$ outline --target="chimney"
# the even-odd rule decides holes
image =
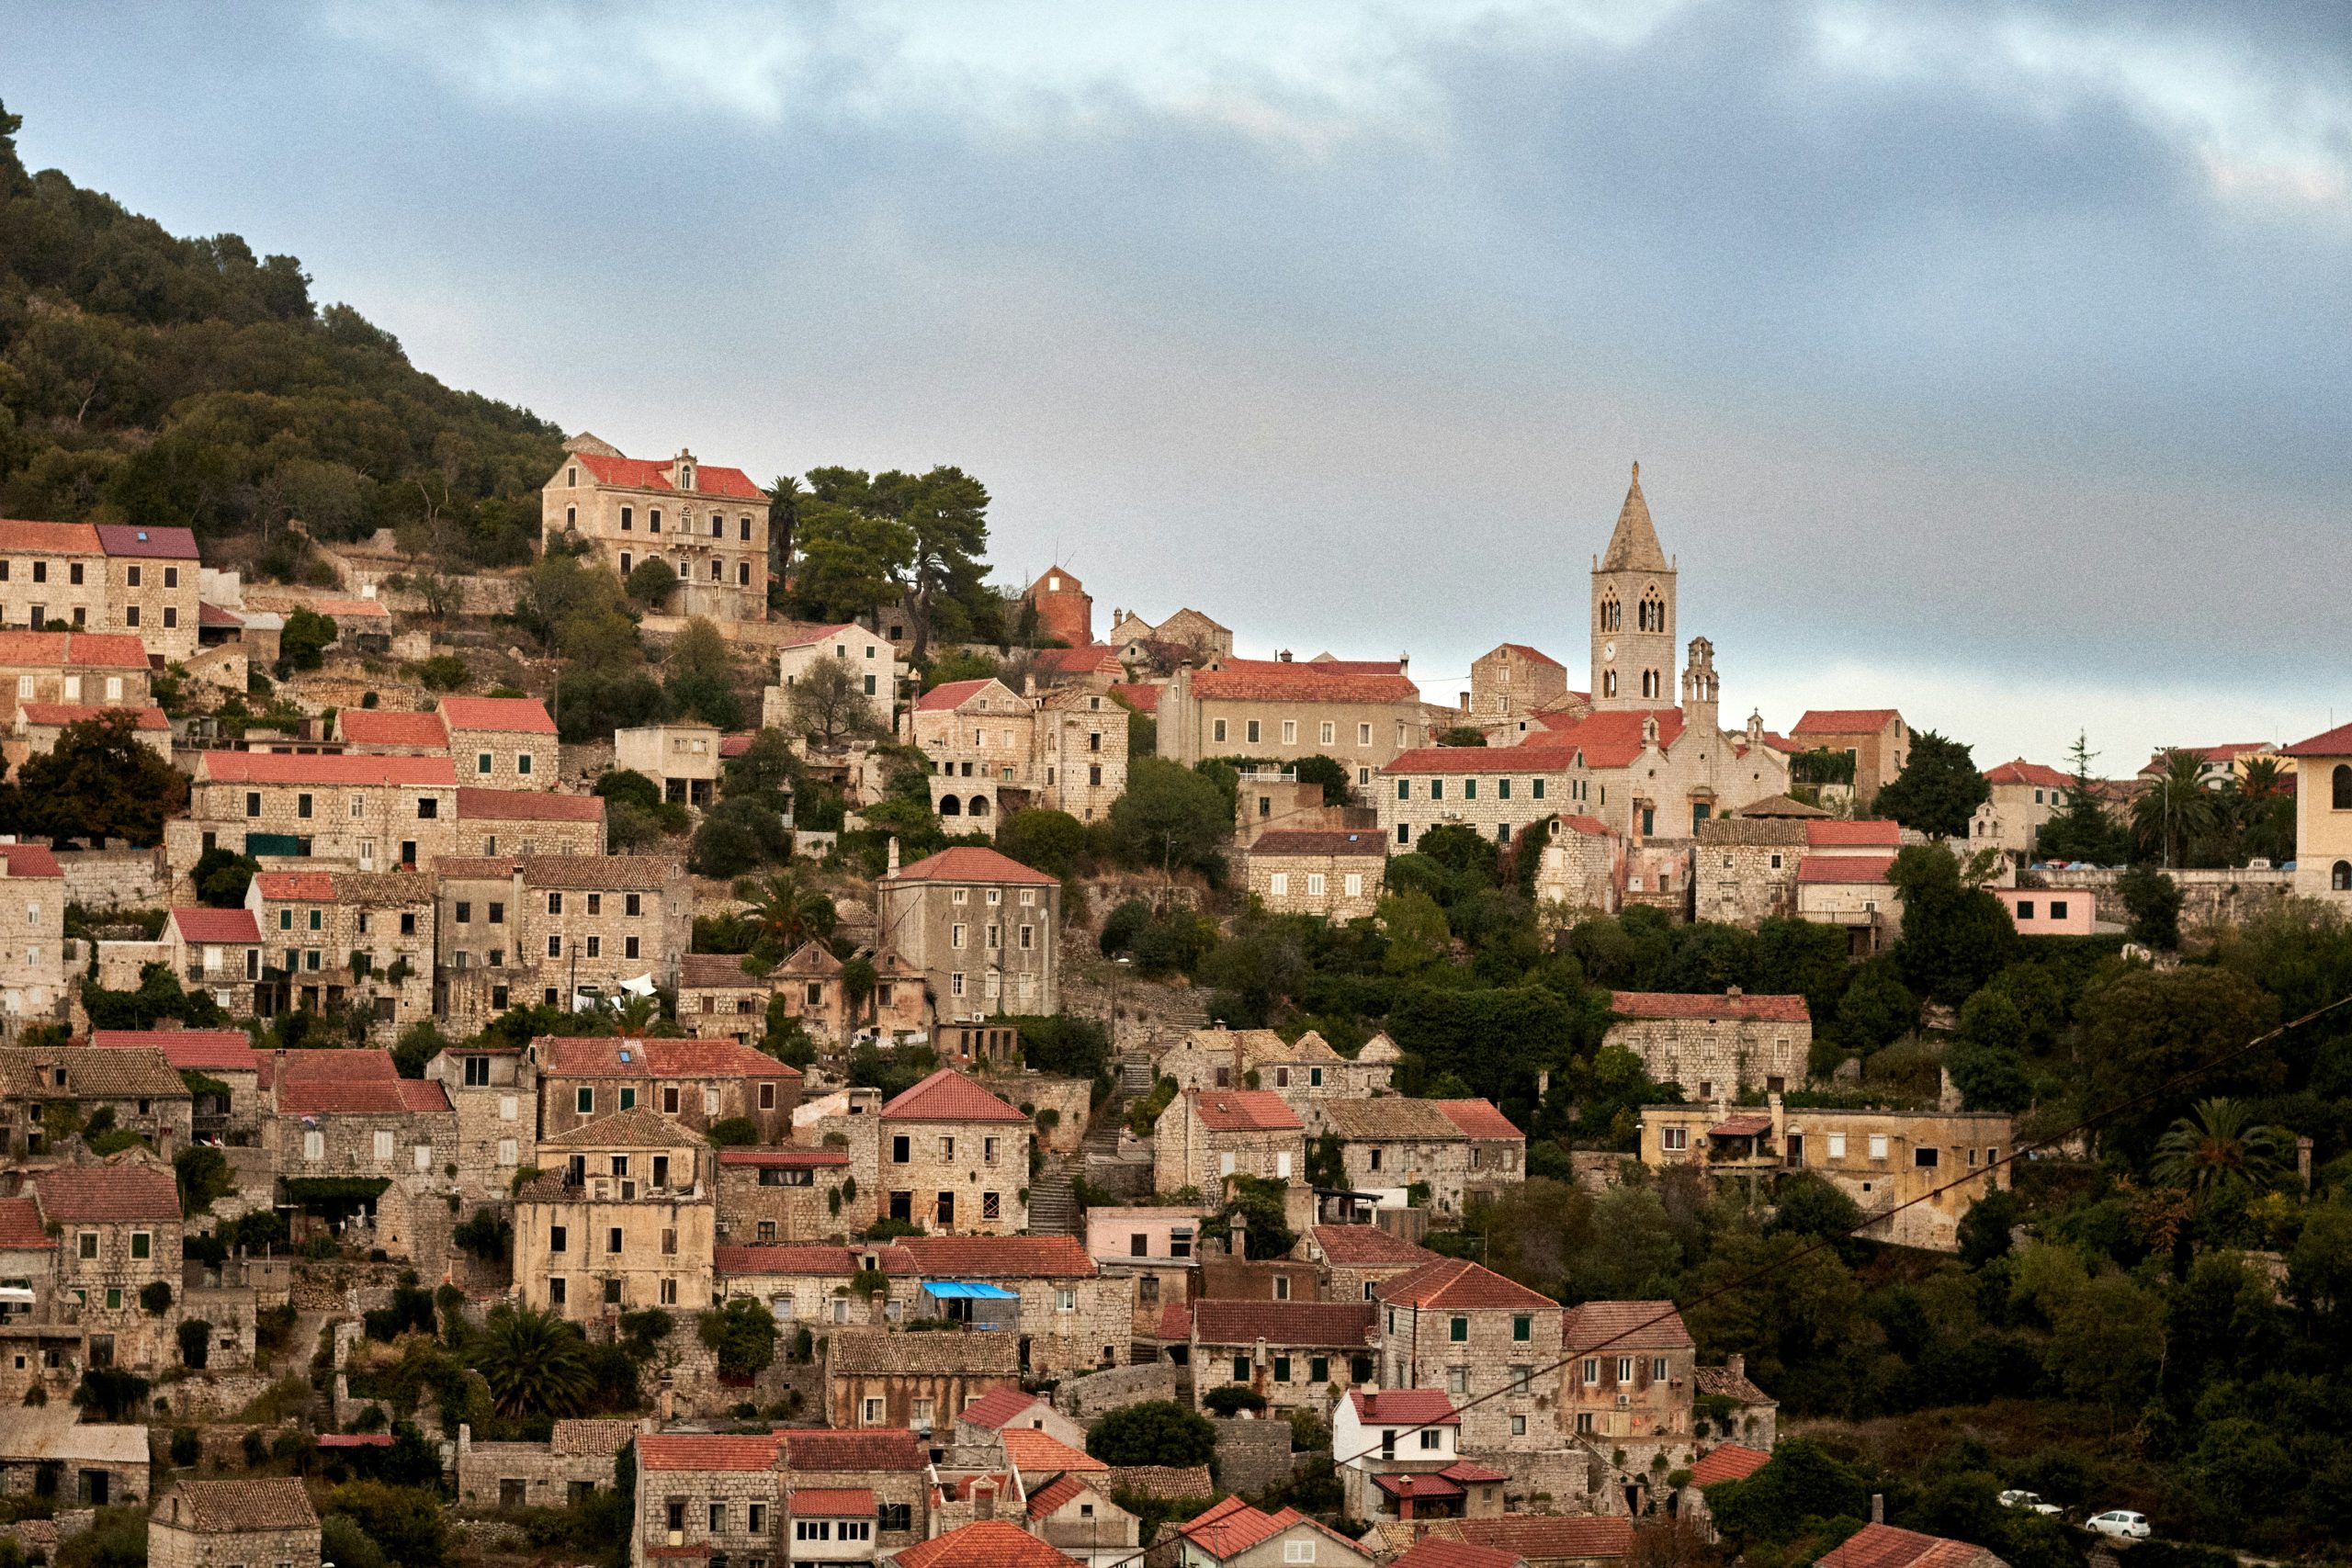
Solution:
[[[900,864],[899,838],[894,834],[888,840],[886,876],[895,876],[899,873]]]
[[[1458,710],[1462,715],[1468,716],[1472,710],[1472,694],[1466,691],[1459,694],[1459,700]]]
[[[2312,1190],[2313,1140],[2309,1136],[2299,1136],[2297,1140],[2297,1167],[2301,1187],[2307,1197]]]
[[[1538,1100],[1539,1106],[1548,1097],[1550,1076],[1550,1069],[1539,1069],[1537,1074]]]
[[[1736,985],[1726,987],[1725,993],[1726,999],[1736,999],[1741,998],[1744,994],[1744,988]]]
[[[1871,1497],[1871,1524],[1882,1526],[1884,1522],[1883,1494],[1872,1494]]]
[[[1725,1369],[1732,1379],[1744,1379],[1744,1369],[1745,1361],[1744,1353],[1734,1352],[1727,1355],[1725,1361]]]
[[[1409,654],[1400,650],[1398,664],[1398,669],[1400,675],[1408,672],[1409,662]]]
[[[1281,650],[1278,655],[1279,660],[1283,662],[1290,662],[1294,660],[1292,650],[1285,649]]]
[[[1377,1418],[1377,1389],[1367,1388],[1361,1393],[1362,1414],[1367,1419]]]

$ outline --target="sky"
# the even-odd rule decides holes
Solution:
[[[1428,696],[1453,702],[1476,656],[1505,639],[1546,649],[1585,683],[1589,577],[1636,459],[1663,544],[1679,564],[1680,631],[1713,641],[1725,715],[1786,728],[1808,706],[1892,706],[1996,760],[2063,761],[2081,730],[2107,772],[2130,772],[2158,745],[2299,739],[2352,716],[2344,621],[2352,413],[2352,8],[2335,3],[1943,4],[1937,0],[1436,0],[1281,3],[509,5],[434,0],[227,7],[0,6],[0,101],[25,118],[21,152],[184,232],[239,231],[397,335],[422,368],[649,457],[680,449],[767,478],[816,467],[964,467],[991,489],[992,560],[1022,582],[1057,562],[1088,583],[1098,611],[1202,609],[1235,629],[1239,652],[1410,659]]]

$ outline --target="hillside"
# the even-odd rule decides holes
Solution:
[[[526,560],[538,526],[538,488],[559,461],[561,430],[525,410],[447,386],[409,364],[397,341],[344,303],[318,309],[295,256],[256,256],[237,234],[182,239],[55,171],[28,174],[14,141],[21,121],[0,106],[0,515],[54,521],[112,521],[194,526],[212,558],[260,556],[266,568],[288,575],[300,563],[279,525],[297,516],[320,538],[355,538],[378,528],[418,525],[449,563],[491,565]]]

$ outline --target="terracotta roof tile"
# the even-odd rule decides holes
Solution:
[[[616,1455],[637,1432],[637,1423],[631,1419],[589,1418],[559,1419],[552,1424],[549,1442],[552,1454],[585,1457]]]
[[[2052,767],[2018,759],[1986,770],[1983,775],[1989,784],[2026,784],[2062,789],[2072,788],[2073,777]]]
[[[1555,736],[1548,735],[1511,747],[1462,746],[1428,747],[1402,752],[1379,771],[1389,775],[1460,774],[1497,775],[1560,774],[1572,771],[1576,755],[1574,747],[1562,745]]]
[[[1514,1551],[1427,1535],[1397,1557],[1391,1568],[1511,1568],[1523,1560]],[[1454,1483],[1452,1490],[1458,1495],[1461,1488]]]
[[[1611,1010],[1623,1017],[1634,1019],[1738,1019],[1764,1021],[1798,1022],[1810,1021],[1809,1008],[1804,996],[1612,991]]]
[[[184,941],[193,943],[214,943],[257,942],[261,938],[254,912],[245,908],[175,908],[169,917]]]
[[[1204,1090],[1187,1091],[1204,1125],[1213,1132],[1303,1131],[1303,1123],[1282,1097],[1271,1090]]]
[[[447,756],[427,757],[360,754],[311,754],[213,750],[203,753],[198,761],[198,777],[209,782],[419,787],[455,786],[457,774]]]
[[[999,1434],[1009,1461],[1022,1472],[1100,1472],[1109,1470],[1107,1463],[1068,1445],[1043,1431],[1025,1427],[1003,1428]]]
[[[636,1440],[638,1466],[642,1471],[766,1471],[775,1468],[782,1438],[778,1433],[743,1436],[677,1433],[640,1434]]]
[[[604,486],[652,491],[690,500],[703,496],[733,502],[765,502],[766,496],[741,469],[696,462],[693,491],[679,491],[666,475],[675,459],[644,459],[582,451],[571,454],[566,461],[575,460]]]
[[[1888,708],[1850,710],[1807,710],[1790,732],[1795,737],[1867,735],[1876,733],[1899,717],[1898,710]]]
[[[1691,1468],[1691,1483],[1702,1487],[1723,1481],[1745,1479],[1770,1461],[1769,1452],[1725,1442],[1701,1458]]]
[[[718,1163],[723,1166],[737,1166],[763,1168],[808,1168],[846,1167],[851,1157],[845,1150],[765,1147],[762,1148],[729,1148],[719,1151]]]
[[[786,1513],[796,1517],[870,1517],[877,1513],[876,1497],[873,1490],[863,1488],[795,1488],[788,1494]]]
[[[1982,1561],[2000,1561],[1983,1547],[1872,1522],[1817,1560],[1817,1568],[1956,1568]]]
[[[1001,1388],[993,1390],[969,1402],[956,1416],[958,1421],[992,1431],[1002,1429],[1008,1422],[1041,1403],[1042,1396],[1018,1388]]]
[[[1490,1102],[1483,1099],[1436,1100],[1439,1108],[1464,1135],[1476,1139],[1523,1140],[1525,1134]]]
[[[600,1115],[562,1134],[538,1139],[539,1148],[691,1148],[702,1143],[699,1135],[674,1120],[640,1106]]]
[[[1076,1473],[1065,1473],[1028,1495],[1027,1513],[1031,1518],[1043,1518],[1080,1495],[1092,1493],[1092,1489]]]
[[[2352,723],[2348,723],[2280,749],[2280,755],[2290,757],[2331,757],[2352,756]]]
[[[28,726],[62,728],[72,724],[97,719],[114,712],[130,715],[134,729],[152,733],[169,730],[169,722],[162,708],[155,706],[134,707],[78,704],[25,702],[18,705],[18,712]]]
[[[989,848],[968,845],[952,846],[901,868],[895,875],[885,879],[886,883],[924,881],[1058,886],[1057,880]]]
[[[1461,1418],[1447,1393],[1436,1389],[1380,1390],[1351,1388],[1347,1397],[1360,1422],[1372,1425],[1459,1426]]]
[[[200,557],[192,529],[187,527],[124,525],[96,525],[96,529],[103,551],[110,557],[196,560]]]
[[[58,669],[105,669],[146,671],[149,667],[143,645],[138,636],[81,632],[41,632],[17,630],[0,632],[0,666]]]
[[[1405,1274],[1395,1276],[1375,1286],[1375,1295],[1385,1303],[1437,1310],[1514,1309],[1523,1311],[1559,1311],[1555,1301],[1482,1266],[1464,1259],[1442,1258]]]
[[[916,711],[924,712],[953,711],[987,686],[1001,683],[989,677],[944,682],[921,694],[915,705]]]
[[[62,878],[63,872],[52,851],[46,846],[30,844],[0,845],[0,864],[4,864],[10,878]]]
[[[1691,1348],[1694,1342],[1677,1308],[1669,1301],[1592,1301],[1570,1309],[1564,1321],[1563,1346],[1571,1356],[1603,1349],[1668,1349]]]
[[[552,737],[558,733],[555,724],[543,703],[535,698],[513,698],[444,696],[439,704],[439,716],[451,735],[458,731],[536,734]]]
[[[1313,664],[1227,660],[1222,669],[1195,671],[1190,681],[1195,700],[1318,703],[1323,704],[1420,704],[1419,688],[1408,676],[1392,673],[1352,673],[1318,671]]]
[[[793,1471],[834,1472],[869,1471],[922,1472],[928,1459],[911,1428],[879,1428],[864,1430],[789,1430],[781,1434],[786,1445],[787,1468]]]
[[[55,1244],[47,1234],[34,1199],[28,1196],[0,1199],[0,1249],[51,1251]]]
[[[1877,819],[1853,820],[1825,819],[1806,821],[1806,842],[1814,848],[1831,848],[1870,846],[1895,847],[1901,843],[1901,826],[1894,821]]]
[[[317,1529],[319,1523],[302,1482],[293,1477],[224,1480],[181,1479],[173,1484],[180,1504],[180,1511],[166,1511],[166,1519],[184,1518],[187,1527],[202,1534]]]
[[[1154,715],[1158,712],[1162,687],[1156,684],[1128,683],[1114,683],[1109,694],[1140,714]]]
[[[688,988],[771,990],[770,982],[763,976],[751,975],[742,968],[743,955],[735,953],[688,953],[681,956],[681,987]]]
[[[1340,1100],[1320,1108],[1333,1133],[1346,1142],[1401,1141],[1450,1141],[1465,1136],[1458,1125],[1433,1101],[1389,1095],[1363,1100]]]
[[[1092,1278],[1100,1272],[1081,1241],[1069,1235],[995,1236],[906,1236],[899,1244],[922,1273],[936,1278],[982,1280],[1017,1278]]]
[[[1205,1346],[1250,1345],[1261,1338],[1274,1345],[1355,1348],[1374,1340],[1378,1314],[1373,1303],[1280,1302],[1205,1297],[1192,1303],[1195,1341]]]
[[[170,1169],[136,1164],[117,1166],[87,1166],[54,1168],[41,1174],[33,1184],[43,1222],[65,1224],[137,1221],[176,1222],[181,1217],[176,1181]]]
[[[899,1568],[1075,1568],[1074,1560],[1018,1526],[1001,1519],[986,1519],[949,1530],[928,1540],[898,1550],[893,1555]]]
[[[1387,852],[1385,838],[1376,830],[1312,829],[1272,829],[1261,834],[1247,852],[1252,856],[1273,857],[1291,855],[1355,855],[1384,858]]]
[[[0,550],[37,553],[69,554],[101,554],[100,538],[95,526],[85,523],[62,523],[0,518]]]
[[[1883,885],[1895,859],[1894,855],[1815,854],[1800,858],[1797,881],[1802,886],[1844,885],[1850,886]]]
[[[781,1276],[812,1278],[846,1278],[859,1271],[863,1257],[875,1255],[884,1274],[906,1278],[921,1271],[897,1245],[861,1245],[854,1248],[832,1243],[718,1247],[714,1254],[714,1269],[722,1277]]]
[[[1623,1516],[1521,1516],[1446,1521],[1446,1531],[1474,1544],[1508,1550],[1531,1562],[1628,1555],[1633,1543],[1633,1521]]]
[[[1206,1464],[1189,1466],[1113,1466],[1106,1483],[1114,1495],[1123,1495],[1159,1500],[1182,1500],[1212,1497],[1216,1490]]]
[[[544,1076],[567,1077],[650,1078],[727,1077],[799,1077],[798,1070],[754,1049],[731,1041],[542,1036],[533,1043]]]
[[[459,786],[455,800],[459,820],[551,820],[601,822],[605,815],[605,802],[601,797],[519,790],[503,790]]]
[[[324,872],[264,872],[255,874],[252,881],[264,901],[333,902],[336,896],[334,879],[331,874]]]
[[[1375,1225],[1323,1224],[1313,1227],[1310,1235],[1327,1261],[1334,1267],[1353,1267],[1403,1265],[1416,1267],[1439,1260],[1439,1255],[1397,1237]]]
[[[54,1075],[61,1068],[66,1076],[62,1094],[80,1099],[180,1098],[189,1093],[162,1051],[151,1049],[31,1048],[0,1047],[0,1082],[7,1092],[27,1099],[52,1098],[59,1093]]]
[[[381,709],[347,708],[339,710],[336,720],[337,732],[345,743],[359,746],[380,745],[413,746],[437,750],[446,749],[448,743],[447,732],[439,716],[434,713],[399,712]]]
[[[106,1031],[94,1031],[90,1042],[92,1048],[141,1048],[160,1051],[175,1071],[251,1071],[266,1079],[269,1057],[254,1048],[246,1035],[237,1031],[197,1030]]]
[[[940,1068],[885,1104],[878,1114],[886,1120],[944,1122],[1027,1123],[1028,1117],[953,1068]]]

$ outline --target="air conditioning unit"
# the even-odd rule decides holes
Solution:
[[[1630,1407],[1630,1396],[1620,1393],[1616,1397],[1615,1401],[1617,1408],[1625,1409]]]

